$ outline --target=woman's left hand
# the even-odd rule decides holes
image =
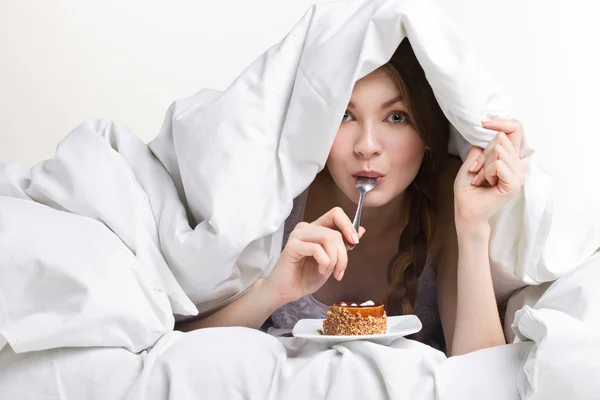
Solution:
[[[455,216],[457,223],[475,224],[488,223],[489,219],[513,196],[520,192],[523,185],[525,168],[520,156],[520,149],[522,137],[522,126],[519,121],[510,119],[498,119],[490,121],[482,121],[484,128],[500,131],[484,149],[476,146],[472,147],[454,182]]]

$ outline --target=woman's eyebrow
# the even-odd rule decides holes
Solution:
[[[382,109],[384,109],[398,102],[403,102],[404,100],[404,98],[402,94],[401,94],[396,97],[384,103],[383,104],[381,108]]]
[[[401,94],[392,99],[383,103],[381,109],[384,109],[398,102],[403,102],[404,100],[403,94],[402,96]],[[353,108],[355,107],[354,103],[352,103],[351,100],[348,104],[348,108]]]

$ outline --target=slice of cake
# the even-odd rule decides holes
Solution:
[[[342,302],[333,304],[327,312],[327,319],[323,321],[323,329],[322,334],[339,336],[346,335],[360,335],[383,334],[387,332],[387,317],[383,304],[375,305],[372,301],[368,301],[359,305],[355,303],[346,303]]]

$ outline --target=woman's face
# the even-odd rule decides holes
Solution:
[[[336,184],[345,195],[354,202],[358,202],[359,195],[355,187],[355,179],[360,176],[377,177],[378,185],[364,197],[364,207],[378,207],[386,204],[404,192],[415,177],[419,169],[426,149],[426,145],[412,122],[405,104],[402,100],[401,94],[389,72],[380,68],[356,82],[348,107],[336,136],[327,161],[327,166]]]

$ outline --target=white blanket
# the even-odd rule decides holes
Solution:
[[[332,351],[298,350],[299,358],[276,340],[256,332],[239,330],[207,331],[184,335],[172,334],[174,315],[185,316],[211,312],[238,297],[258,278],[268,274],[280,251],[283,222],[291,210],[293,198],[305,189],[324,164],[355,81],[384,63],[404,37],[408,37],[453,131],[452,142],[455,151],[463,156],[468,142],[483,146],[495,133],[480,128],[480,118],[488,114],[519,117],[498,83],[487,73],[454,25],[427,0],[365,0],[324,4],[311,8],[284,39],[261,56],[224,92],[207,90],[172,104],[159,136],[147,146],[124,128],[105,120],[81,124],[59,144],[55,157],[28,170],[16,165],[0,165],[0,349],[8,343],[0,357],[13,377],[2,385],[34,376],[16,372],[15,362],[23,364],[21,353],[42,350],[26,357],[45,358],[38,368],[60,369],[56,357],[70,364],[70,357],[96,357],[100,347],[123,348],[135,353],[151,349],[144,374],[159,374],[159,382],[140,374],[131,394],[152,384],[159,393],[196,390],[203,381],[197,376],[171,373],[185,364],[198,371],[213,364],[218,353],[241,366],[232,370],[233,387],[213,381],[214,394],[256,383],[256,399],[266,393],[304,394],[300,381],[320,384],[306,395],[325,396],[340,392],[365,396],[356,386],[347,390],[333,378],[338,370],[350,376],[360,373],[368,383],[364,390],[382,395],[404,393],[433,399],[435,385],[453,392],[442,376],[454,376],[441,354],[412,342],[400,341],[393,348],[375,347],[367,343],[351,344]],[[543,255],[553,219],[551,180],[536,161],[534,136],[526,131],[523,149],[528,169],[524,190],[494,220],[490,255],[500,297],[515,287],[551,280],[579,264],[550,269]],[[468,358],[474,363],[509,363],[505,388],[517,392],[510,382],[525,345],[515,344]],[[600,231],[594,230],[580,248],[569,248],[573,259],[585,260],[600,245]],[[537,360],[549,342],[521,327],[530,315],[524,312],[518,326],[522,337],[538,342]],[[554,306],[541,318],[529,318],[551,327],[563,320],[563,312]],[[535,382],[548,364],[541,364],[520,386],[534,394],[541,384]],[[267,371],[251,369],[257,354],[268,354]],[[58,390],[83,389],[65,377]],[[578,347],[584,360],[592,361],[595,354]],[[329,373],[320,375],[314,370],[320,365]],[[299,382],[289,378],[304,372]],[[67,347],[81,347],[86,349],[54,350]]]
[[[600,302],[596,292],[600,274],[600,253],[573,272],[557,280],[533,308],[526,308],[517,315],[515,328],[520,338],[527,341],[488,349],[448,359],[442,353],[417,342],[400,338],[388,347],[360,341],[325,348],[303,339],[275,338],[261,332],[245,328],[210,328],[187,333],[173,332],[164,335],[152,349],[136,354],[116,348],[55,349],[30,353],[16,354],[7,346],[0,354],[0,391],[6,398],[117,399],[186,399],[190,398],[301,399],[311,398],[334,399],[405,399],[452,400],[456,399],[525,400],[561,400],[567,398],[594,400],[600,391]]]
[[[515,328],[520,338],[527,341],[488,349],[448,359],[440,352],[414,341],[399,339],[388,347],[359,341],[326,348],[302,339],[273,337],[258,331],[245,328],[210,328],[187,333],[173,332],[163,335],[154,347],[137,355],[120,348],[102,347],[57,349],[17,354],[8,347],[0,352],[0,392],[5,398],[118,399],[182,399],[195,398],[218,399],[230,398],[261,399],[277,398],[296,399],[316,398],[329,399],[409,399],[450,400],[479,399],[502,400],[561,400],[565,399],[594,400],[600,391],[600,303],[596,292],[600,274],[600,253],[568,275],[557,280],[537,304],[518,313]]]

